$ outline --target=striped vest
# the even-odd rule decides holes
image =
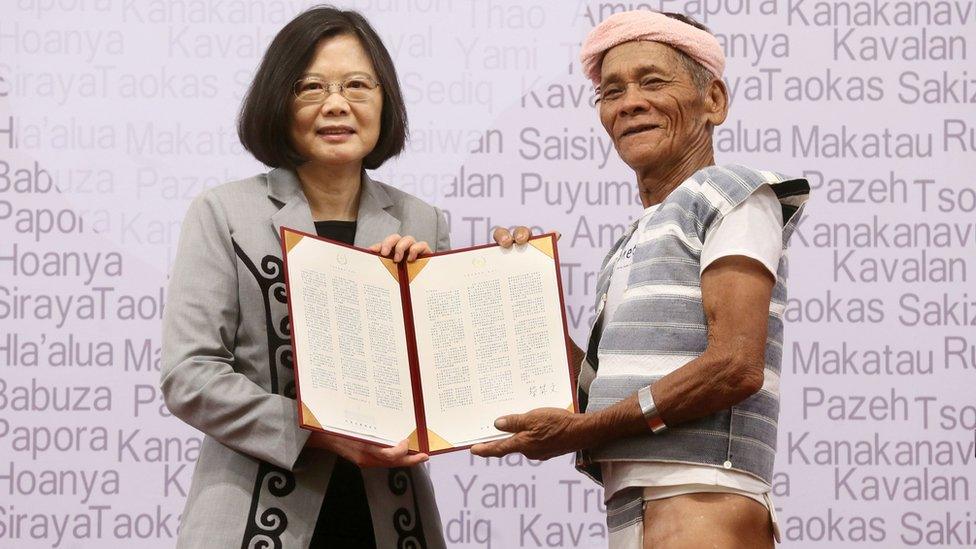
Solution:
[[[633,262],[623,298],[611,318],[603,319],[602,310],[618,250],[625,245],[637,225],[636,221],[605,258],[597,283],[597,319],[594,324],[579,381],[579,400],[583,411],[592,412],[609,407],[704,353],[707,343],[707,328],[700,289],[700,258],[706,234],[714,224],[764,184],[769,184],[782,204],[784,225],[782,240],[785,249],[810,192],[808,182],[802,179],[789,179],[774,173],[734,165],[704,167],[670,193],[650,219],[633,255]],[[764,383],[760,391],[731,408],[690,422],[675,425],[659,435],[649,434],[615,441],[577,454],[577,468],[599,481],[599,461],[662,461],[701,464],[743,471],[771,484],[776,443],[784,311],[787,298],[787,262],[785,253],[779,262],[769,310]]]

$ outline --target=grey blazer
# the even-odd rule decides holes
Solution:
[[[167,406],[173,414],[205,434],[180,526],[178,547],[193,548],[267,547],[303,548],[309,545],[336,456],[330,452],[303,447],[310,433],[298,427],[290,333],[278,229],[284,226],[315,234],[311,212],[295,172],[277,168],[268,173],[206,190],[191,205],[184,220],[164,314],[161,384]],[[429,476],[422,465],[408,469],[363,469],[363,476],[378,547],[445,547]],[[429,242],[436,252],[449,248],[449,232],[441,211],[410,195],[363,175],[355,245],[368,246],[393,233],[408,234]]]

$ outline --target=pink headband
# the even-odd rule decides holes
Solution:
[[[618,13],[609,17],[591,31],[583,43],[580,56],[584,74],[598,87],[600,82],[602,61],[606,51],[622,43],[636,40],[660,42],[681,51],[702,65],[717,78],[721,78],[725,65],[725,55],[716,38],[707,32],[658,12],[642,10]]]

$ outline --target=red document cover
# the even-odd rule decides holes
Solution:
[[[476,443],[507,437],[491,425],[496,417],[546,406],[577,410],[568,334],[555,234],[534,236],[527,245],[504,249],[494,244],[425,255],[410,263],[397,263],[374,252],[282,227],[281,233],[301,427],[389,447],[408,438],[410,451],[434,454],[464,449]]]

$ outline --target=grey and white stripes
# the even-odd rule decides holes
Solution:
[[[623,299],[610,318],[597,317],[580,380],[580,401],[590,413],[611,406],[703,354],[707,344],[707,328],[700,288],[700,259],[706,234],[715,223],[763,185],[770,185],[783,207],[783,247],[787,245],[809,193],[809,185],[804,179],[790,179],[776,173],[732,165],[708,167],[699,171],[672,192],[648,221],[636,247]],[[694,463],[739,470],[771,483],[776,442],[784,311],[787,297],[787,262],[785,253],[780,261],[769,310],[764,383],[761,391],[731,408],[694,421],[671,427],[666,433],[624,439],[579,453],[578,466],[598,479],[598,467],[591,467],[601,461],[664,461]],[[601,309],[618,253],[636,227],[636,222],[608,253],[597,282],[597,308]]]

